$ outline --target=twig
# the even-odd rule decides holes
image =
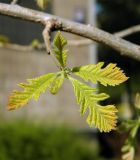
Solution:
[[[53,61],[56,65],[59,69],[60,68],[59,64],[57,63],[59,62],[57,62],[52,49],[51,44],[51,38],[50,34],[54,24],[54,20],[52,19],[48,20],[47,21],[45,27],[45,28],[42,33],[44,40],[46,49],[48,54],[51,55]]]
[[[8,15],[14,17],[31,21],[45,25],[46,25],[46,22],[50,19],[54,19],[55,21],[54,25],[53,26],[53,30],[59,30],[75,34],[92,40],[103,44],[108,46],[114,49],[123,55],[124,55],[128,56],[137,60],[140,60],[140,47],[137,45],[122,39],[117,36],[104,31],[92,26],[78,23],[71,21],[52,15],[37,11],[23,7],[16,5],[10,5],[2,3],[0,3],[0,13],[6,15]]]
[[[45,29],[44,29],[42,34],[44,39],[45,44],[47,51],[48,54],[51,54],[52,51],[51,46],[51,36],[50,35],[52,26],[51,21],[48,21],[46,24]]]
[[[133,34],[140,32],[140,23],[139,25],[133,26],[131,27],[118,32],[114,35],[116,35],[120,37],[125,37],[130,35]]]

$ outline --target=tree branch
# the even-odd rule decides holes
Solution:
[[[122,38],[136,33],[140,32],[140,25],[135,25],[137,26],[133,26],[118,32],[114,33],[114,35],[115,35]],[[93,44],[94,41],[87,39],[82,39],[78,40],[70,40],[69,42],[70,46],[84,46]],[[140,46],[139,47],[140,49]]]
[[[53,20],[52,30],[59,30],[75,34],[92,40],[103,44],[108,46],[114,49],[124,55],[128,56],[137,60],[140,60],[140,47],[137,45],[127,41],[115,35],[113,35],[109,33],[92,26],[88,25],[81,24],[71,21],[52,15],[41,12],[26,8],[16,5],[12,5],[1,3],[0,4],[0,13],[6,15],[22,19],[38,23],[45,25],[48,20]]]

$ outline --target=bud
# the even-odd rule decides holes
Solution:
[[[43,10],[46,9],[48,2],[48,0],[36,0],[37,5]]]

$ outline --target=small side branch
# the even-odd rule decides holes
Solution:
[[[0,43],[0,48],[8,49],[13,50],[24,52],[29,52],[35,50],[35,48],[30,45],[24,45],[26,46],[17,44],[5,43]],[[37,47],[37,49],[38,49],[38,48]]]
[[[49,21],[46,23],[45,30],[44,28],[42,35],[43,33],[43,36],[46,48],[48,54],[51,54],[52,51],[51,46],[51,36],[50,35],[52,27],[51,21]]]
[[[120,37],[125,37],[136,33],[140,32],[140,23],[139,25],[133,26],[129,28],[128,28],[116,33],[115,35],[119,36]]]
[[[55,63],[58,68],[60,68],[60,67],[58,63],[55,58],[51,45],[51,35],[50,37],[51,32],[53,29],[55,25],[55,20],[53,19],[49,19],[51,20],[47,20],[45,27],[45,28],[42,33],[45,44],[46,49],[48,54],[52,57],[53,62]]]

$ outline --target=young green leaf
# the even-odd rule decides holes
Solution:
[[[119,69],[121,68],[116,67],[116,64],[113,64],[111,63],[104,68],[102,69],[103,64],[104,66],[104,62],[99,62],[98,64],[94,65],[94,64],[78,67],[74,67],[72,70],[72,72],[76,74],[76,75],[81,77],[82,78],[87,81],[91,81],[93,83],[97,83],[98,80],[102,85],[106,86],[108,85],[113,86],[118,85],[123,82],[127,80],[129,78],[127,77],[126,77],[122,70]]]
[[[62,36],[60,30],[55,37],[54,40],[54,47],[55,47],[53,51],[54,51],[56,57],[60,64],[64,69],[65,65],[66,67],[67,57],[68,50],[64,49],[65,45],[67,44],[67,40]]]
[[[138,133],[138,130],[140,126],[139,121],[139,119],[134,119],[136,120],[128,120],[125,122],[123,122],[121,126],[122,126],[127,130],[123,130],[126,131],[124,132],[129,131],[129,133],[128,137],[125,142],[121,150],[122,150],[122,159],[125,160],[134,160],[135,155],[135,151],[136,137]]]
[[[46,9],[46,8],[48,4],[48,1],[50,0],[36,0],[37,5],[43,10]]]
[[[80,111],[82,115],[86,112],[87,109],[89,109],[89,115],[87,119],[88,124],[91,126],[94,124],[100,131],[108,132],[114,129],[115,129],[116,124],[116,120],[117,118],[115,114],[117,111],[117,110],[113,105],[105,106],[104,107],[97,104],[98,101],[101,101],[106,99],[109,97],[108,95],[104,93],[98,94],[92,93],[95,92],[95,89],[73,78],[69,77],[70,81],[71,80],[74,90],[75,95],[77,100],[77,102],[80,106]]]
[[[131,138],[135,138],[138,131],[140,124],[139,126],[139,122],[137,122],[137,124],[131,129],[130,134]]]
[[[140,93],[137,93],[135,97],[135,103],[134,103],[136,108],[139,109],[140,109]]]
[[[126,139],[124,144],[121,149],[122,153],[122,160],[134,160],[135,156],[135,144],[136,140],[133,136],[132,138],[130,134],[129,137]]]
[[[61,35],[61,32],[58,32],[55,37],[53,44],[54,44],[53,51],[55,56],[59,63],[59,66],[61,71],[57,73],[51,73],[41,76],[37,78],[28,80],[29,84],[20,84],[19,86],[23,88],[23,91],[14,91],[10,97],[8,105],[8,110],[16,109],[26,104],[33,98],[36,100],[38,100],[41,93],[45,92],[47,89],[53,94],[57,93],[61,87],[63,83],[65,78],[68,78],[72,83],[77,102],[80,106],[80,112],[82,116],[89,109],[89,114],[87,119],[87,123],[91,126],[94,125],[102,132],[108,132],[116,128],[117,118],[116,114],[117,110],[114,105],[102,106],[97,103],[110,97],[104,93],[97,94],[96,89],[89,86],[69,76],[73,73],[87,81],[90,81],[94,83],[100,82],[102,84],[106,86],[109,85],[114,86],[120,84],[128,79],[120,68],[116,67],[116,64],[111,63],[104,68],[102,68],[105,63],[101,62],[95,65],[88,65],[79,67],[75,67],[72,69],[66,67],[67,59],[67,54],[68,50],[65,49],[65,45],[67,44],[67,40]],[[135,135],[137,131],[137,128],[134,128],[131,133],[131,135]],[[37,1],[43,6],[45,1]]]
[[[111,130],[115,130],[116,128],[117,119],[116,112],[118,112],[115,106],[113,105],[102,106],[97,104],[95,104],[91,106],[90,105],[89,110],[90,112],[88,117],[87,120],[87,121],[90,126],[95,125],[96,128],[99,128],[100,132],[110,132]]]
[[[123,150],[122,160],[134,160],[135,154],[135,148],[133,146],[129,145],[125,145],[124,147],[123,145],[122,152]]]
[[[61,73],[57,75],[55,79],[53,81],[50,88],[50,92],[53,94],[56,94],[58,92],[62,85],[64,81],[64,74],[62,71]]]
[[[50,73],[36,78],[34,79],[32,79],[26,80],[30,83],[28,84],[24,84],[22,83],[18,85],[24,89],[24,91],[14,91],[11,96],[10,96],[8,105],[8,109],[11,110],[19,108],[28,103],[31,98],[35,98],[33,99],[38,100],[40,96],[40,94],[45,92],[50,86],[54,79],[55,79],[56,75],[55,73]]]
[[[127,132],[131,130],[133,129],[131,128],[135,128],[138,124],[139,126],[139,120],[136,119],[134,120],[129,119],[131,120],[126,120],[121,123],[118,128],[118,131],[121,132]]]

